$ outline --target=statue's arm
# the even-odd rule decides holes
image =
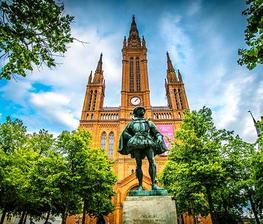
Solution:
[[[152,121],[148,121],[150,129],[151,134],[158,140],[161,141],[163,141],[163,136],[159,131],[156,126]]]

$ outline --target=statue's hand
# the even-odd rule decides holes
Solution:
[[[157,138],[157,142],[158,144],[162,144],[163,140],[162,136],[158,136]]]

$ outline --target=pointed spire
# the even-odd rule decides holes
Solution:
[[[131,47],[141,47],[141,41],[139,35],[139,34],[135,20],[135,16],[133,14],[132,21],[129,34],[128,42],[128,46]]]
[[[174,83],[178,81],[173,65],[168,52],[167,52],[166,56],[167,54],[167,82],[170,83]]]
[[[102,58],[103,54],[101,52],[100,57],[100,58],[97,65],[96,72],[94,73],[102,73]]]
[[[170,72],[174,72],[175,71],[172,64],[168,51],[167,53],[167,71]]]
[[[146,43],[143,35],[142,37],[142,47],[146,47]]]
[[[125,35],[124,37],[123,44],[123,48],[125,48],[127,44],[126,37]]]
[[[89,84],[93,83],[92,82],[92,70],[89,76],[88,83]]]
[[[179,69],[178,70],[178,76],[179,82],[183,82],[182,76]]]
[[[103,56],[101,52],[100,57],[100,58],[98,62],[96,70],[94,75],[93,82],[93,83],[97,84],[98,83],[103,83],[103,78],[104,80],[103,76],[102,63],[103,65],[102,60],[102,56]]]

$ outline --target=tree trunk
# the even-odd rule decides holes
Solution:
[[[212,224],[218,224],[216,216],[213,202],[212,197],[210,190],[210,188],[208,187],[206,187],[208,201],[210,214],[211,214]]]
[[[3,224],[6,214],[6,212],[7,212],[5,208],[4,208],[2,212],[1,221],[0,219],[0,224]]]
[[[48,222],[50,215],[50,211],[48,211],[46,219],[44,224],[46,224]]]
[[[65,210],[62,214],[62,220],[61,224],[66,224],[67,214],[67,209],[65,209]]]
[[[181,218],[182,221],[181,224],[184,224],[184,217],[182,213]]]
[[[254,214],[256,223],[259,224],[260,224],[260,223],[256,209],[255,204],[253,201],[251,194],[249,194],[249,198],[251,205],[252,210]]]
[[[28,213],[26,212],[23,222],[23,224],[26,224],[27,217]]]
[[[23,211],[18,224],[23,224],[24,219],[25,215],[25,213],[27,212]]]
[[[82,224],[85,224],[86,220],[86,201],[84,200],[83,208],[82,217]]]

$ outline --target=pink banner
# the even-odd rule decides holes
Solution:
[[[164,136],[164,141],[168,149],[172,148],[171,147],[171,143],[170,142],[174,140],[174,134],[173,125],[169,124],[158,124],[156,125],[161,134]]]

